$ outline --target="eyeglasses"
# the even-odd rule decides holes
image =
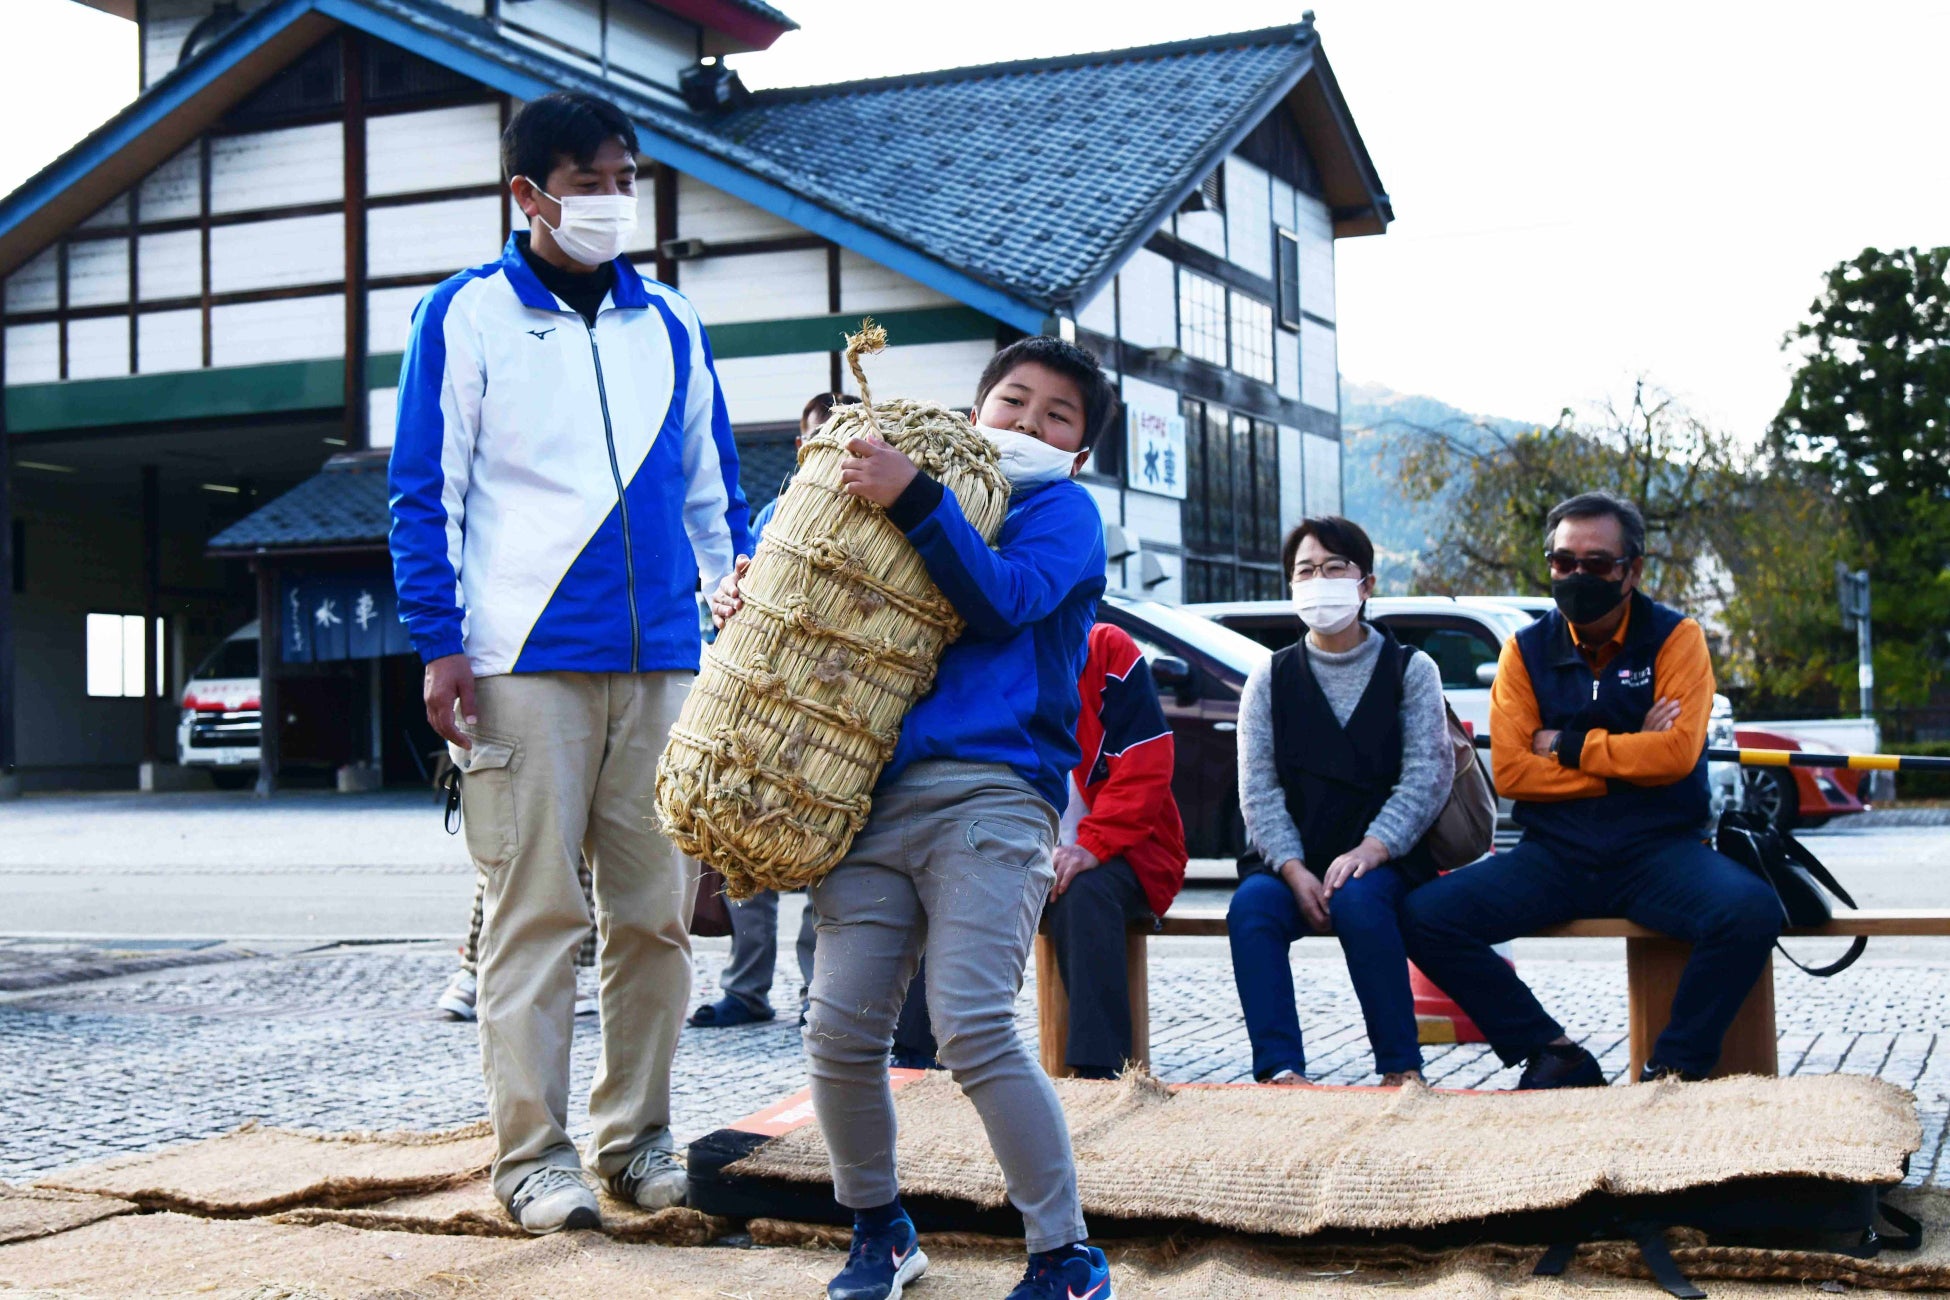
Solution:
[[[1634,557],[1597,554],[1580,556],[1568,550],[1554,550],[1546,553],[1545,558],[1553,576],[1559,578],[1569,577],[1575,572],[1609,580],[1614,574],[1623,574],[1630,566]]]
[[[1317,576],[1332,579],[1347,579],[1361,576],[1359,566],[1352,561],[1336,558],[1319,564],[1301,563],[1295,565],[1292,572],[1292,580],[1296,582],[1310,581]]]

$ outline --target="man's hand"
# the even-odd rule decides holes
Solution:
[[[1540,756],[1547,757],[1552,755],[1553,748],[1560,734],[1560,730],[1539,730],[1533,734],[1532,749],[1533,754]]]
[[[723,578],[717,588],[708,599],[714,626],[718,630],[722,630],[728,621],[742,606],[740,583],[751,562],[750,557],[741,555],[736,557],[733,570]]]
[[[456,703],[467,728],[477,725],[474,678],[466,654],[453,654],[433,660],[426,665],[424,679],[424,699],[428,721],[439,735],[464,749],[471,749],[471,740],[456,722]]]
[[[892,506],[920,471],[910,459],[877,436],[851,438],[845,447],[849,454],[841,460],[841,482],[844,490],[873,502],[884,509]]]
[[[1051,891],[1051,898],[1062,896],[1076,876],[1101,865],[1099,860],[1087,850],[1077,845],[1065,845],[1057,848],[1054,854],[1055,878]]]
[[[1645,717],[1641,732],[1660,732],[1670,730],[1676,723],[1682,711],[1681,702],[1675,699],[1660,698],[1656,701]]]
[[[1315,933],[1324,935],[1332,932],[1327,903],[1327,898],[1322,885],[1305,866],[1301,859],[1288,859],[1279,867],[1279,874],[1293,892],[1302,914],[1308,925]]]
[[[1391,856],[1386,846],[1372,835],[1364,837],[1357,846],[1333,860],[1325,874],[1322,886],[1324,897],[1331,903],[1332,895],[1350,880],[1359,878],[1388,861]]]

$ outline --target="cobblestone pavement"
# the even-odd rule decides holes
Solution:
[[[484,1114],[475,1027],[442,1019],[430,1004],[454,962],[446,945],[414,944],[330,949],[242,958],[0,997],[0,1180],[20,1181],[69,1164],[219,1133],[247,1120],[320,1130],[446,1127]],[[1926,1133],[1911,1177],[1932,1178],[1942,1157],[1950,1088],[1950,971],[1915,963],[1867,963],[1834,980],[1813,981],[1780,964],[1777,987],[1783,1069],[1799,1073],[1876,1073],[1917,1092]],[[779,1020],[751,1029],[685,1032],[676,1061],[674,1126],[681,1141],[715,1128],[806,1084],[793,1011],[797,984],[787,943],[774,994]],[[1251,1061],[1223,947],[1197,941],[1157,941],[1152,966],[1153,1068],[1169,1080],[1228,1082],[1249,1078]],[[1360,1083],[1373,1079],[1356,1003],[1337,949],[1299,945],[1294,962],[1313,1075],[1329,1083]],[[1623,964],[1588,960],[1523,960],[1518,962],[1545,1002],[1617,1077],[1626,1067]],[[1509,1087],[1515,1080],[1484,1048],[1472,1045],[1430,1048],[1428,1074],[1438,1086]],[[583,1103],[595,1064],[597,1025],[585,1018],[575,1034],[572,1131],[587,1129]],[[692,1003],[717,996],[723,946],[699,952]],[[1033,1044],[1033,974],[1017,1005],[1021,1031]]]

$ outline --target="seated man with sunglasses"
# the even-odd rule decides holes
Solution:
[[[1491,945],[1579,918],[1620,916],[1693,944],[1669,1020],[1639,1078],[1705,1078],[1718,1061],[1723,1036],[1769,958],[1783,915],[1771,886],[1704,843],[1711,821],[1705,744],[1715,685],[1704,635],[1697,622],[1638,590],[1644,567],[1645,521],[1633,502],[1595,491],[1561,502],[1547,515],[1546,546],[1556,608],[1504,644],[1491,695],[1493,778],[1525,832],[1518,846],[1429,883],[1404,900],[1408,956],[1474,1019],[1505,1064],[1525,1063],[1519,1089],[1600,1086],[1606,1081],[1596,1059],[1567,1036]]]

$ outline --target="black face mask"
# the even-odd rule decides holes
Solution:
[[[1578,626],[1587,626],[1600,621],[1616,609],[1625,598],[1622,579],[1613,581],[1580,572],[1552,581],[1552,596],[1560,611],[1569,622]]]

